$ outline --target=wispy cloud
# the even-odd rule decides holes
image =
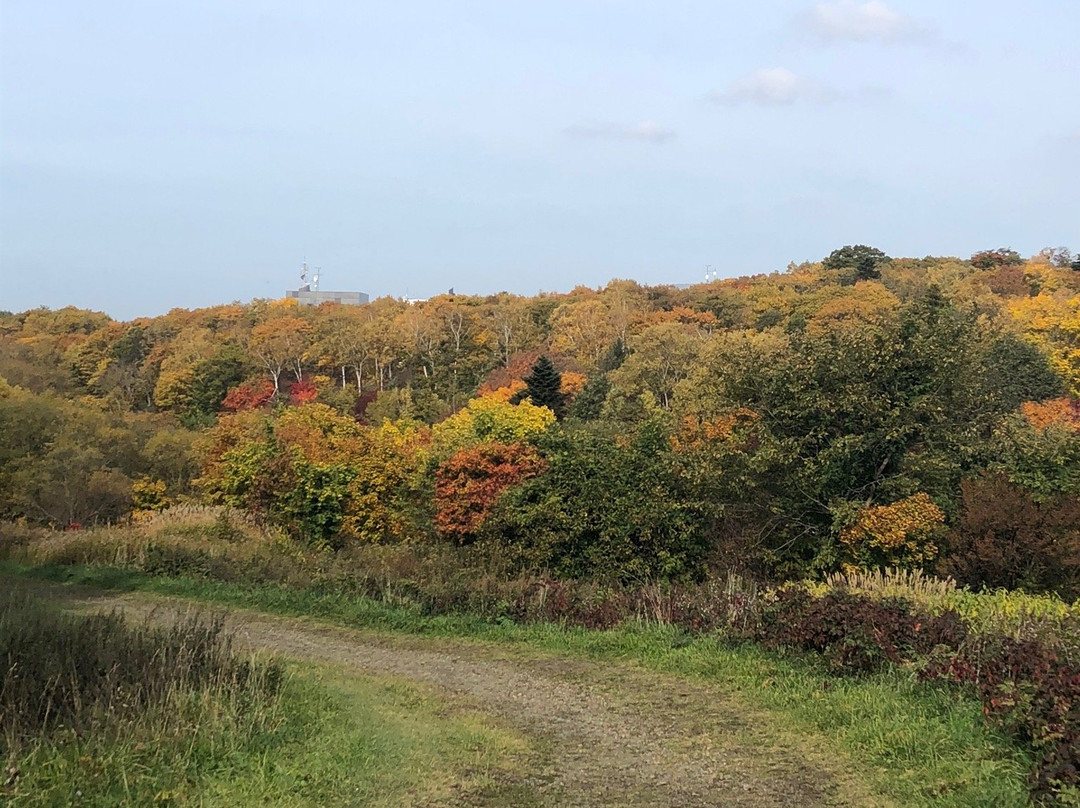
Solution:
[[[800,101],[809,100],[820,103],[827,100],[830,94],[828,90],[819,84],[798,76],[786,68],[774,67],[756,70],[748,75],[733,82],[726,88],[712,95],[711,99],[719,103],[730,104],[749,104],[765,106],[775,106],[790,105]]]
[[[836,0],[836,2],[821,2],[801,17],[802,26],[820,40],[828,43],[845,41],[893,43],[931,38],[931,31],[924,23],[894,10],[880,0],[861,2],[854,0]]]
[[[629,125],[596,122],[571,126],[564,129],[564,133],[571,137],[585,139],[596,139],[646,142],[656,144],[662,144],[670,141],[678,135],[674,130],[664,127],[653,121],[644,121],[637,124]]]
[[[772,67],[757,70],[733,82],[725,88],[710,95],[709,100],[723,105],[788,106],[802,103],[818,105],[840,102],[872,102],[887,96],[888,90],[880,87],[864,86],[853,91],[839,89],[815,80],[798,75],[783,67]]]

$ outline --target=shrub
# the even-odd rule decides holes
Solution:
[[[499,495],[509,488],[542,472],[545,464],[535,450],[523,444],[490,443],[459,451],[438,466],[435,477],[436,529],[442,537],[461,543],[473,540],[479,528],[493,507]]]
[[[900,598],[875,600],[842,591],[834,591],[817,598],[800,586],[786,586],[777,591],[775,600],[764,609],[757,639],[767,646],[792,648],[820,653],[838,673],[866,673],[877,669],[887,662],[899,664],[929,653],[939,646],[956,649],[968,633],[958,615],[953,610],[934,616],[917,612],[909,602]]]
[[[947,660],[932,665],[923,672],[923,678],[945,678],[973,685],[981,699],[987,719],[1002,728],[1035,753],[1036,761],[1029,781],[1035,797],[1047,797],[1064,790],[1080,788],[1080,663],[1064,659],[1060,653],[1042,642],[998,636],[984,637],[979,642],[967,644]]]
[[[948,551],[938,567],[939,571],[973,587],[1024,589],[1036,592],[1054,591],[1069,600],[1080,595],[1080,498],[1058,496],[1038,503],[1029,492],[999,475],[964,481],[962,485],[964,511],[948,537]]]
[[[853,524],[841,531],[839,538],[851,559],[860,566],[881,566],[887,564],[906,566],[918,566],[933,559],[938,550],[930,540],[944,522],[945,515],[933,502],[927,494],[921,492],[890,504],[867,507],[859,512]]]
[[[516,552],[524,565],[536,568],[550,568],[561,577],[586,578],[626,582],[700,577],[709,548],[705,526],[715,505],[694,496],[685,476],[681,475],[667,439],[657,425],[649,423],[633,439],[613,438],[587,430],[551,434],[541,446],[549,468],[541,475],[506,492],[483,528],[487,538]]]

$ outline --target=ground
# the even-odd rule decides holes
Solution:
[[[335,670],[335,675],[405,681],[437,696],[447,715],[482,712],[486,720],[522,738],[512,766],[500,768],[496,781],[481,788],[449,786],[435,804],[467,806],[725,806],[736,807],[889,805],[887,800],[871,795],[840,754],[815,739],[786,732],[775,717],[749,707],[705,681],[649,671],[630,663],[590,660],[483,642],[377,634],[306,620],[233,609],[225,620],[240,646]],[[37,583],[19,582],[79,610],[120,610],[134,617],[163,622],[206,606],[141,594],[119,594]]]

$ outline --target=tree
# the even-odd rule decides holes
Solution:
[[[532,367],[530,375],[524,378],[526,389],[520,395],[519,401],[527,398],[536,406],[549,408],[558,418],[562,417],[565,406],[565,397],[562,391],[562,378],[547,355],[542,355]]]
[[[879,265],[891,260],[885,253],[878,249],[864,245],[849,245],[833,251],[830,255],[823,260],[823,267],[828,270],[853,270],[853,278],[849,281],[853,283],[857,280],[872,280],[880,277]]]
[[[970,259],[970,263],[976,268],[986,270],[1006,266],[1018,266],[1024,263],[1019,253],[1007,247],[1000,248],[980,251],[973,254]]]
[[[508,489],[541,473],[545,464],[533,447],[522,444],[487,443],[459,451],[441,464],[436,471],[435,503],[436,507],[436,528],[440,536],[460,544],[472,541],[501,494]]]
[[[630,340],[631,352],[619,368],[610,374],[612,393],[632,398],[649,393],[662,409],[670,409],[675,389],[679,382],[689,374],[695,365],[703,340],[694,327],[677,322],[663,322],[647,328]]]
[[[483,396],[469,401],[466,407],[433,427],[433,440],[437,456],[444,458],[459,450],[482,443],[489,442],[508,444],[533,441],[555,422],[555,417],[549,408],[536,406],[527,401],[513,404],[493,396]]]
[[[598,298],[560,304],[552,315],[552,346],[554,350],[571,355],[587,368],[595,368],[603,355],[619,335],[608,307]]]
[[[1070,249],[1066,247],[1063,246],[1059,247],[1051,247],[1045,248],[1039,252],[1038,258],[1045,261],[1055,267],[1060,268],[1070,268],[1074,259]]]
[[[537,329],[531,318],[528,298],[501,293],[492,300],[486,316],[494,335],[499,363],[509,369],[512,357],[526,345]]]
[[[843,560],[838,536],[858,510],[897,502],[923,491],[946,512],[954,505],[959,482],[989,449],[989,435],[1012,401],[1010,392],[998,394],[984,362],[987,339],[977,315],[952,308],[939,293],[931,293],[876,324],[787,336],[772,332],[750,335],[725,334],[712,342],[702,363],[676,393],[677,413],[709,420],[741,407],[759,415],[751,444],[752,472],[745,482],[743,499],[758,508],[759,523],[774,525],[766,543],[773,553],[773,573],[806,574],[806,566],[831,569]]]
[[[230,390],[243,381],[248,376],[248,365],[241,350],[236,345],[225,345],[213,356],[208,359],[198,361],[192,368],[188,397],[188,405],[191,411],[200,415],[209,416],[217,413]]]
[[[1041,401],[1061,396],[1065,391],[1065,381],[1054,371],[1046,355],[1035,346],[1006,331],[993,340],[983,360],[986,377],[992,388],[988,393],[999,398],[1003,411],[1013,411],[1025,401]]]
[[[303,381],[302,360],[310,342],[311,326],[305,321],[293,316],[285,316],[272,319],[254,328],[252,332],[250,347],[252,351],[267,370],[274,387],[275,395],[280,392],[280,376],[288,368],[292,369],[298,381]]]

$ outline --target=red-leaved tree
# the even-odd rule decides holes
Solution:
[[[240,412],[259,408],[269,402],[275,396],[275,390],[272,382],[266,379],[261,379],[246,384],[240,385],[229,390],[222,403],[222,409],[232,412]]]
[[[314,401],[318,395],[318,391],[314,383],[307,380],[293,383],[289,388],[289,395],[290,403],[294,405],[298,405]]]
[[[471,541],[501,494],[513,486],[541,473],[545,467],[545,462],[532,447],[520,443],[512,444],[486,443],[459,451],[440,464],[436,472],[436,529],[441,537],[463,544]]]

